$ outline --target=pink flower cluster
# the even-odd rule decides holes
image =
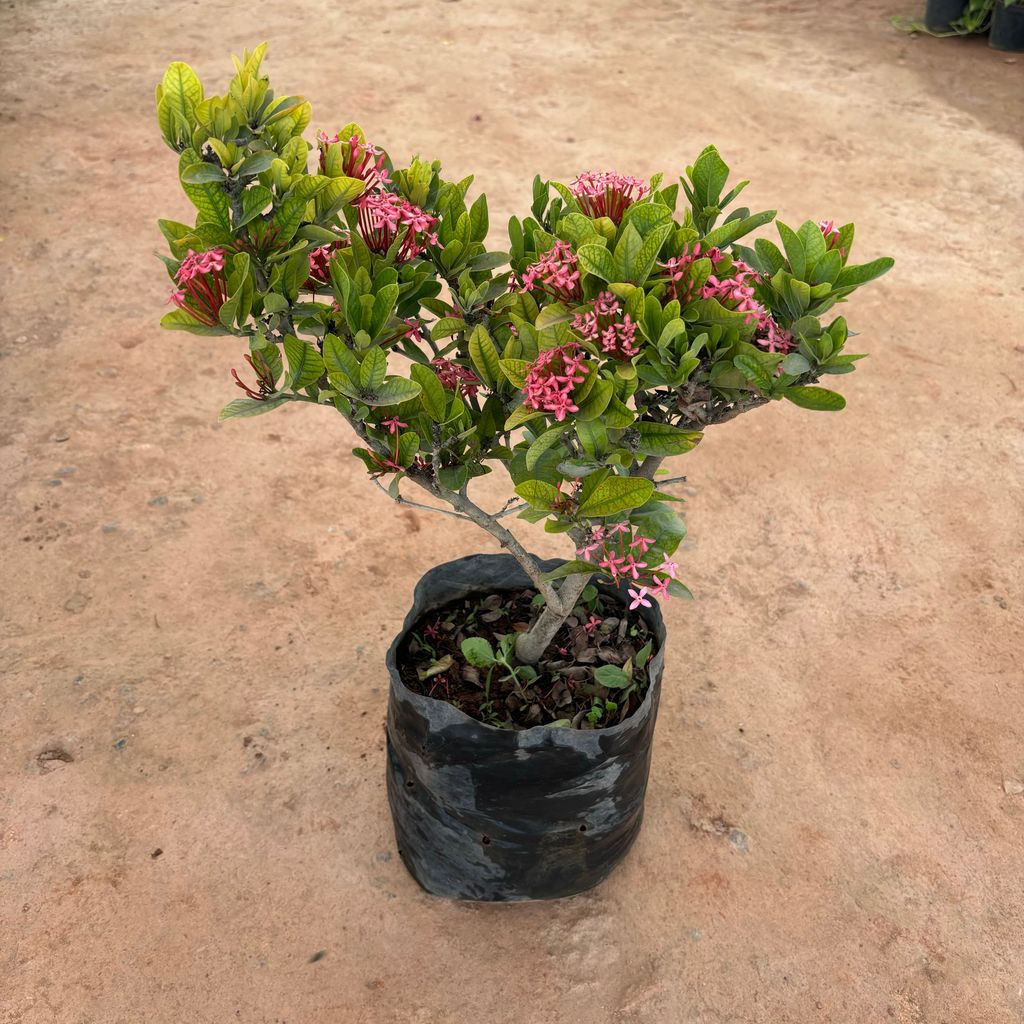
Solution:
[[[591,311],[575,315],[571,325],[584,339],[600,345],[602,352],[618,360],[627,360],[638,354],[640,350],[635,338],[637,326],[628,314],[624,314],[621,302],[611,291],[604,291],[599,294],[592,304]]]
[[[578,260],[569,243],[560,240],[525,271],[522,277],[521,292],[528,292],[534,289],[539,289],[557,300],[568,303],[580,301],[582,297]]]
[[[574,387],[585,380],[586,352],[575,342],[542,351],[527,372],[524,386],[525,396],[524,405],[530,408],[554,414],[557,421],[563,421],[567,414],[579,412],[578,406],[572,401]]]
[[[607,217],[618,225],[627,208],[649,191],[647,184],[635,177],[621,175],[614,172],[584,172],[577,177],[569,188],[586,214],[594,218]]]
[[[329,261],[334,251],[337,247],[333,242],[311,250],[308,252],[309,272],[304,288],[315,291],[316,287],[321,287],[330,283]]]
[[[671,257],[661,265],[667,273],[668,283],[668,298],[678,300],[682,305],[694,299],[692,283],[689,279],[691,266],[700,258],[709,259],[713,265],[720,261],[723,257],[721,250],[717,247],[712,247],[702,252],[702,243],[696,242],[691,250],[689,244],[684,244],[681,254],[677,257]]]
[[[392,183],[386,165],[386,153],[372,144],[363,140],[357,135],[353,135],[342,143],[338,134],[329,137],[326,132],[320,131],[317,136],[320,150],[320,169],[324,172],[326,164],[327,147],[340,142],[342,147],[342,169],[345,176],[364,180],[372,187],[384,187]]]
[[[754,297],[754,285],[760,278],[756,271],[740,259],[733,259],[728,277],[719,278],[713,274],[709,276],[701,291],[702,298],[715,298],[723,305],[736,311],[750,313],[749,322],[762,312],[762,308]]]
[[[173,293],[168,300],[200,322],[209,326],[218,326],[220,310],[227,298],[227,285],[225,271],[225,251],[219,247],[202,253],[196,253],[189,249],[175,276],[176,282],[183,287]]]
[[[354,203],[359,212],[359,231],[368,248],[375,253],[385,254],[395,239],[400,229],[404,229],[404,238],[396,256],[400,262],[415,258],[423,253],[428,245],[438,245],[438,240],[434,229],[438,220],[397,194],[387,191],[370,191],[357,198]]]
[[[598,525],[591,528],[589,543],[577,550],[578,557],[597,564],[616,583],[621,581],[636,582],[637,586],[628,588],[628,593],[633,600],[630,606],[631,610],[639,606],[652,607],[647,597],[660,598],[668,595],[669,580],[677,578],[678,564],[666,558],[657,566],[653,567],[641,560],[656,542],[652,539],[634,533],[629,523],[617,523],[607,527]]]
[[[469,398],[473,398],[478,392],[481,382],[477,376],[471,369],[462,366],[448,359],[441,357],[432,361],[431,365],[436,368],[438,377],[443,388]]]

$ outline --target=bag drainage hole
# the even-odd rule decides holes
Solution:
[[[588,828],[586,824],[583,824],[579,826],[579,830],[582,834],[583,833],[587,832]]]
[[[491,841],[490,837],[486,835],[482,835],[481,840],[483,845],[490,845]]]
[[[410,788],[414,788],[415,784],[414,780],[408,780],[406,783],[406,787],[412,789]]]

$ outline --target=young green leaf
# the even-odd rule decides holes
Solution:
[[[470,637],[463,640],[460,646],[465,660],[471,665],[478,668],[486,668],[495,663],[494,651],[490,644],[485,638],[477,637]]]

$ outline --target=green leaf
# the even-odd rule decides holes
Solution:
[[[827,246],[822,230],[814,221],[808,220],[801,225],[797,233],[803,247],[805,258],[805,275],[798,275],[803,276],[811,274],[819,261],[826,254]]]
[[[181,181],[193,184],[201,184],[214,182],[221,183],[225,181],[225,176],[223,172],[216,164],[201,162],[187,166],[181,173]]]
[[[522,388],[525,382],[526,376],[532,364],[528,360],[510,359],[500,359],[500,365],[501,371],[514,387],[518,388]]]
[[[533,507],[546,510],[552,509],[558,500],[558,491],[552,484],[539,480],[525,480],[515,488],[515,493]]]
[[[406,467],[410,466],[415,456],[419,449],[420,441],[419,435],[414,431],[403,431],[398,438],[398,454],[397,461],[401,466]]]
[[[783,360],[781,365],[784,373],[795,376],[808,372],[811,369],[810,364],[804,356],[796,352],[793,352],[786,356]]]
[[[198,321],[184,310],[176,309],[164,315],[160,322],[160,326],[166,329],[186,331],[193,334],[208,336],[231,334],[232,332],[221,326],[209,326]]]
[[[723,306],[716,298],[702,298],[689,303],[683,313],[684,320],[688,322],[695,322],[712,326],[716,325],[741,327],[747,324],[748,313],[730,310]]]
[[[161,101],[177,124],[186,129],[183,137],[187,139],[195,125],[195,108],[203,99],[203,90],[199,79],[191,67],[183,62],[172,62],[166,70],[161,85]]]
[[[360,395],[360,400],[367,405],[375,407],[398,405],[418,397],[421,392],[420,384],[410,380],[395,376],[386,379],[373,393]]]
[[[236,173],[240,177],[250,177],[261,173],[269,169],[276,155],[272,152],[268,152],[264,151],[251,154],[243,160]]]
[[[895,263],[892,257],[882,257],[866,264],[856,265],[848,265],[839,273],[834,283],[836,288],[854,288],[862,285],[881,276],[890,270]]]
[[[241,216],[235,225],[236,229],[250,222],[262,213],[272,201],[273,197],[271,190],[261,185],[256,185],[244,191],[241,196]]]
[[[766,392],[770,392],[773,384],[772,376],[756,357],[749,355],[739,355],[734,358],[733,363],[740,371],[746,380]]]
[[[800,280],[805,276],[806,268],[806,259],[803,244],[796,232],[779,220],[776,225],[784,245],[785,250],[793,275]]]
[[[466,325],[464,320],[460,318],[450,317],[443,317],[434,323],[431,329],[431,339],[435,341],[449,337],[464,329]]]
[[[555,569],[543,574],[542,579],[549,582],[572,575],[581,574],[592,575],[600,570],[597,565],[576,559],[565,562]]]
[[[728,167],[721,158],[715,146],[708,146],[699,156],[692,168],[690,178],[693,183],[694,193],[701,207],[717,206],[723,188],[728,178]]]
[[[772,210],[726,222],[706,235],[702,245],[703,249],[725,246],[740,238],[759,227],[771,221],[776,216],[776,211]]]
[[[553,302],[541,309],[537,317],[534,325],[538,331],[554,325],[572,320],[575,315],[560,302]]]
[[[632,680],[620,666],[607,664],[595,669],[594,674],[595,680],[602,686],[609,689],[621,689],[632,685]]]
[[[586,273],[592,274],[610,283],[616,281],[616,269],[613,257],[606,247],[598,244],[587,244],[580,247],[577,253],[579,264]]]
[[[643,284],[653,268],[659,252],[665,240],[674,229],[675,225],[672,222],[661,224],[652,229],[645,239],[636,257],[630,279],[638,285]]]
[[[580,507],[580,513],[592,518],[606,517],[641,506],[650,498],[654,490],[654,484],[650,481],[642,478],[619,476],[610,476],[597,486]]]
[[[221,410],[218,416],[218,421],[224,421],[228,419],[250,417],[262,414],[278,407],[290,399],[286,396],[276,396],[264,400],[248,399],[238,399],[231,402]]]
[[[839,411],[845,408],[846,402],[844,396],[824,388],[815,386],[795,386],[787,389],[783,392],[783,396],[794,404],[807,409],[819,411]]]
[[[611,381],[604,378],[598,378],[594,384],[585,400],[579,404],[579,410],[576,415],[579,420],[584,421],[594,420],[602,416],[612,399],[614,391],[614,385]]]
[[[369,392],[375,392],[383,384],[387,370],[387,361],[384,352],[379,348],[373,348],[367,352],[360,365],[359,378],[358,382],[362,391]]]
[[[474,202],[470,209],[471,236],[474,241],[481,242],[485,239],[489,229],[489,221],[486,195],[481,194]]]
[[[514,429],[533,419],[544,415],[541,411],[535,410],[525,405],[520,405],[511,412],[505,421],[503,429],[509,431]]]
[[[528,449],[525,458],[526,468],[531,471],[535,468],[542,455],[560,441],[565,432],[565,425],[558,424],[539,435]]]
[[[447,402],[444,390],[435,372],[423,364],[413,363],[410,368],[411,377],[421,388],[420,398],[424,408],[432,420],[436,422],[442,422],[445,417]]]
[[[486,668],[492,665],[495,661],[494,651],[490,644],[485,638],[477,637],[470,637],[463,640],[461,644],[461,650],[464,658],[471,665],[478,668]]]
[[[635,425],[641,436],[640,442],[636,447],[637,454],[664,457],[682,454],[693,449],[704,435],[700,432],[686,431],[669,424],[642,421]]]
[[[198,223],[215,225],[227,232],[231,232],[230,204],[222,185],[218,184],[193,184],[182,181],[182,189],[199,212]],[[193,149],[187,149],[182,152],[179,162],[179,175],[184,168],[200,162],[198,155]]]
[[[487,387],[494,388],[500,378],[502,368],[499,354],[486,328],[481,324],[477,324],[469,335],[468,346],[470,357],[477,374]]]
[[[325,370],[324,362],[319,353],[311,345],[289,334],[284,340],[284,348],[289,370],[286,386],[297,391],[319,380]]]

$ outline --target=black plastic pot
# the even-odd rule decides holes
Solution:
[[[642,705],[628,719],[609,728],[589,731],[541,726],[516,731],[498,729],[473,719],[446,702],[413,693],[402,683],[396,665],[397,652],[408,630],[429,611],[476,592],[522,589],[531,583],[510,555],[474,555],[433,568],[419,581],[403,629],[386,654],[391,681],[387,729],[387,787],[399,853],[411,874],[427,892],[461,900],[502,901],[557,898],[581,892],[600,883],[627,852],[640,830],[663,665],[666,630],[657,606],[642,611],[656,638],[657,652],[650,663],[651,683]]]
[[[927,0],[924,21],[926,27],[933,32],[947,32],[952,31],[951,24],[963,15],[967,5],[966,0]]]
[[[989,45],[996,50],[1015,52],[1024,51],[1024,6],[1017,4],[1008,7],[1003,5],[1002,0],[997,0],[993,13],[989,37]]]

